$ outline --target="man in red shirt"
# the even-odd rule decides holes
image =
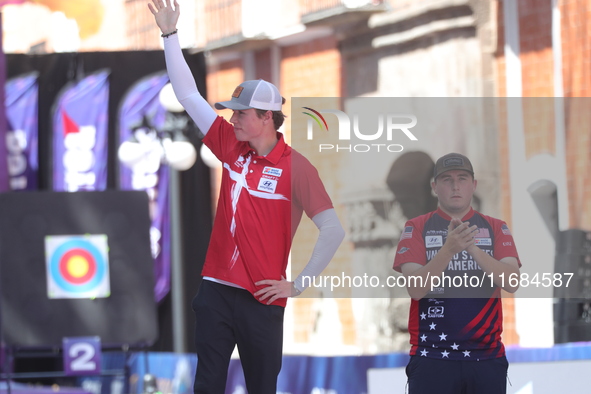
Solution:
[[[412,298],[409,316],[409,328],[411,347],[411,359],[406,369],[410,394],[440,393],[445,394],[501,394],[506,392],[507,361],[501,340],[502,320],[501,288],[514,293],[518,288],[510,286],[518,281],[508,279],[518,277],[520,264],[513,238],[505,222],[482,214],[472,209],[471,202],[477,183],[471,162],[463,154],[451,153],[437,159],[434,171],[432,188],[439,201],[437,210],[408,221],[400,238],[393,268],[405,275],[409,294]]]
[[[204,278],[192,305],[196,315],[196,344],[198,359],[194,388],[195,393],[224,393],[229,362],[234,346],[238,347],[248,391],[254,394],[276,394],[277,376],[282,366],[283,316],[287,298],[298,295],[304,290],[303,277],[315,277],[326,267],[344,237],[344,231],[316,170],[309,161],[285,143],[282,133],[277,132],[285,118],[281,110],[284,100],[275,85],[263,80],[246,81],[235,89],[230,100],[214,104],[217,109],[232,109],[233,114],[229,122],[218,116],[200,94],[180,49],[176,26],[179,15],[179,5],[175,0],[173,9],[170,0],[153,0],[149,6],[162,33],[167,69],[176,96],[204,135],[203,141],[223,164],[223,171],[220,192],[214,224],[202,274]],[[318,239],[308,264],[293,282],[286,280],[286,271],[292,238],[304,211],[320,229]]]

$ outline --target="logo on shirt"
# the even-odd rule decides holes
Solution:
[[[282,169],[270,167],[266,166],[268,167],[264,167],[262,174],[265,175],[279,177],[282,175]]]
[[[266,178],[261,178],[258,185],[258,190],[271,193],[275,193],[277,185],[277,180]]]
[[[425,244],[426,248],[441,247],[443,246],[443,239],[441,235],[437,235],[435,236],[426,236],[425,239]]]
[[[502,233],[505,235],[511,235],[511,233],[508,227],[504,222],[501,227]]]
[[[491,238],[476,238],[475,241],[475,245],[482,246],[490,246],[492,245],[492,241]]]
[[[404,229],[403,233],[401,235],[400,240],[408,239],[412,238],[413,228],[412,226],[406,226]]]
[[[444,316],[444,307],[442,306],[432,306],[428,308],[428,317],[431,318],[443,318]]]
[[[409,250],[411,250],[409,249],[411,248],[403,247],[396,253],[401,254],[402,254],[408,251]]]
[[[240,155],[236,161],[235,161],[234,165],[237,167],[242,168],[244,166],[245,160],[244,156]]]
[[[490,238],[490,234],[488,229],[486,228],[478,228],[477,233],[473,236],[476,238]]]

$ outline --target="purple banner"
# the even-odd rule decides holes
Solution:
[[[35,72],[14,77],[7,81],[5,86],[7,126],[6,139],[7,157],[10,189],[14,191],[25,190],[36,190],[38,185],[38,74]]]
[[[6,141],[6,118],[4,100],[4,90],[6,70],[6,61],[2,46],[2,15],[0,12],[0,192],[9,191],[9,181],[8,177]]]
[[[128,143],[132,144],[126,155],[120,154],[120,187],[124,190],[144,190],[149,194],[152,225],[150,230],[152,253],[154,258],[155,292],[155,301],[161,301],[170,289],[170,227],[168,189],[169,177],[169,167],[161,163],[163,150],[159,134],[164,125],[166,115],[166,111],[159,100],[160,91],[168,82],[168,77],[165,71],[148,76],[137,82],[124,96],[119,117],[119,144]]]
[[[70,84],[64,88],[58,97],[53,116],[53,190],[60,191],[105,190],[107,178],[108,128],[108,98],[109,92],[108,71],[99,71],[85,78],[79,82]]]

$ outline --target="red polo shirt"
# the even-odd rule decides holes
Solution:
[[[281,276],[286,277],[286,270],[292,238],[304,211],[310,217],[332,207],[332,203],[315,169],[309,161],[286,144],[281,133],[277,133],[278,143],[268,155],[259,157],[247,142],[238,141],[235,137],[233,125],[218,117],[202,140],[223,164],[223,171],[220,192],[214,224],[202,275],[229,282],[244,288],[253,293],[260,289],[254,283],[266,279],[280,280]],[[286,306],[286,298],[279,298],[274,305]]]

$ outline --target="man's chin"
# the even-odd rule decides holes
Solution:
[[[448,211],[456,213],[460,213],[469,208],[469,206],[462,204],[458,202],[459,203],[454,204],[450,204],[446,207]]]

